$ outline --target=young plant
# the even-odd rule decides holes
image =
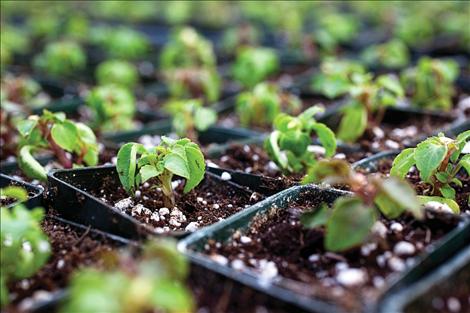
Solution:
[[[92,124],[94,129],[99,129],[102,131],[111,131],[131,129],[134,125],[134,121],[133,120],[136,108],[135,98],[127,88],[116,85],[105,85],[93,88],[86,99],[86,103],[90,108],[93,113],[93,119]]]
[[[210,108],[204,107],[202,101],[199,99],[191,99],[187,100],[172,100],[165,104],[165,109],[172,117],[172,127],[178,136],[182,137],[186,136],[193,141],[197,141],[197,132],[205,131],[206,130],[217,122],[217,112]]]
[[[309,151],[309,147],[312,143],[312,135],[316,134],[321,144],[325,149],[325,153],[326,157],[331,157],[335,154],[336,148],[336,141],[334,133],[324,124],[316,122],[313,116],[323,109],[315,106],[308,109],[296,117],[291,116],[284,113],[279,114],[274,120],[274,130],[265,141],[264,145],[267,152],[270,157],[284,173],[301,173],[316,163],[316,155]]]
[[[427,16],[425,14],[421,14],[402,14],[398,19],[393,31],[396,38],[403,40],[408,46],[413,47],[420,47],[425,45],[431,42],[434,35],[435,31],[433,24],[433,17]]]
[[[245,87],[248,88],[252,88],[257,84],[263,81],[271,75],[276,73],[279,69],[279,59],[276,53],[273,49],[267,48],[245,47],[238,51],[236,59],[232,69],[232,74],[235,80]]]
[[[317,23],[318,21],[319,26],[313,34],[315,40],[320,46],[324,50],[328,52],[333,52],[339,44],[343,44],[351,42],[357,34],[359,28],[359,24],[356,18],[352,15],[335,13],[327,13],[318,16]]]
[[[30,108],[36,108],[45,106],[50,101],[50,97],[42,91],[41,85],[34,80],[27,76],[14,76],[10,74],[7,74],[2,77],[1,84],[1,99],[2,109],[5,107],[6,111],[28,112]]]
[[[346,142],[354,142],[363,135],[367,128],[379,125],[388,106],[395,106],[400,99],[404,96],[404,92],[397,78],[392,75],[382,75],[374,79],[369,73],[364,75],[353,75],[352,79],[353,83],[349,91],[350,98],[348,103],[342,109],[342,116],[337,133],[337,137]]]
[[[98,146],[95,135],[89,127],[82,123],[72,121],[66,118],[65,114],[61,112],[55,113],[44,110],[41,116],[33,115],[26,119],[19,122],[17,126],[21,137],[20,142],[20,149],[18,155],[18,160],[19,166],[26,176],[43,181],[47,180],[46,169],[34,158],[33,154],[38,151],[46,150],[53,153],[61,165],[65,168],[72,168],[74,164],[79,165],[85,164],[91,166],[96,165],[98,161]]]
[[[205,173],[205,164],[204,157],[198,145],[186,138],[177,140],[173,140],[163,136],[160,145],[150,150],[146,150],[142,144],[132,143],[128,143],[122,146],[119,151],[117,157],[117,170],[122,185],[129,194],[133,195],[136,187],[152,178],[155,178],[154,182],[162,189],[164,204],[167,208],[172,208],[176,205],[171,181],[174,175],[182,177],[186,179],[186,183],[184,189],[185,193],[189,192],[201,182]]]
[[[275,117],[282,111],[294,115],[298,114],[301,108],[301,102],[299,98],[291,94],[282,92],[277,85],[268,83],[261,83],[256,85],[253,90],[244,92],[237,96],[236,105],[236,111],[240,120],[240,124],[245,127],[252,126],[258,126],[262,127],[271,125]]]
[[[304,183],[313,183],[341,184],[348,185],[355,196],[350,197],[340,197],[334,203],[331,209],[324,205],[313,211],[304,213],[301,217],[302,224],[308,228],[313,228],[324,226],[326,231],[324,239],[325,249],[331,251],[343,251],[361,244],[370,236],[372,227],[377,220],[380,214],[389,219],[397,218],[406,211],[411,212],[417,219],[422,217],[421,207],[414,190],[408,183],[396,177],[382,178],[378,175],[371,175],[367,176],[353,171],[347,162],[340,160],[320,160],[310,169],[308,174],[304,179]]]
[[[101,271],[97,269],[86,268],[81,270],[73,276],[70,288],[70,296],[59,312],[80,312],[85,313],[104,312],[125,313],[129,312],[142,313],[152,312],[185,313],[194,312],[194,301],[190,291],[186,286],[186,279],[189,273],[189,265],[184,256],[177,251],[175,242],[167,240],[150,241],[144,245],[142,255],[137,259],[129,253],[122,252],[118,255],[111,255],[109,259],[113,259],[115,264],[109,264],[105,270]]]
[[[106,35],[101,38],[103,40],[101,44],[108,56],[114,58],[125,60],[139,60],[146,56],[150,49],[150,44],[148,38],[141,33],[130,28],[124,27],[120,27],[116,29],[109,29],[106,31]]]
[[[46,263],[51,253],[51,249],[47,237],[42,230],[40,224],[44,216],[44,212],[43,208],[35,208],[29,211],[21,202],[10,209],[4,207],[0,208],[1,222],[0,233],[1,250],[0,259],[1,266],[0,285],[0,307],[7,305],[9,301],[9,294],[7,285],[19,280],[31,277]],[[23,188],[10,186],[4,189],[0,189],[0,198],[15,198],[20,201],[26,201],[28,197],[27,193]]]
[[[229,55],[233,55],[239,48],[246,46],[252,46],[258,44],[260,40],[260,34],[257,28],[252,25],[248,23],[243,23],[243,24],[229,28],[224,32],[222,39],[222,48],[225,53]]]
[[[2,39],[0,45],[6,50],[10,51],[10,53],[15,54],[24,55],[28,53],[30,49],[30,42],[29,33],[23,29],[9,25],[2,25],[0,32],[0,36]]]
[[[36,69],[49,75],[56,78],[70,77],[76,72],[84,69],[86,65],[86,55],[81,46],[74,42],[70,41],[58,41],[47,44],[43,52],[36,56],[33,64]]]
[[[204,98],[209,102],[216,101],[220,95],[220,78],[216,69],[216,58],[213,49],[212,43],[201,36],[194,30],[194,29],[186,27],[174,33],[172,39],[164,48],[160,57],[160,63],[164,77],[169,86],[171,95],[176,98],[194,98],[199,97]]]
[[[130,89],[134,88],[137,83],[139,79],[138,69],[131,63],[126,61],[116,60],[109,60],[103,62],[99,64],[96,70],[96,79],[99,85],[105,85],[114,84]]]
[[[462,181],[457,178],[459,173],[463,168],[470,176],[470,154],[464,154],[463,149],[468,143],[470,136],[470,129],[458,135],[456,139],[447,138],[442,134],[428,138],[420,143],[414,148],[409,148],[405,149],[394,159],[392,168],[390,172],[391,175],[403,178],[407,175],[412,166],[416,166],[421,180],[429,185],[430,189],[426,191],[426,195],[419,197],[422,202],[435,201],[444,203],[457,213],[459,212],[459,207],[455,201],[456,192],[453,186],[463,187]],[[470,196],[468,202],[470,205]]]
[[[364,74],[366,69],[359,63],[347,60],[340,60],[330,59],[323,62],[320,67],[320,71],[313,76],[311,84],[312,90],[319,94],[327,97],[331,99],[347,94],[353,83],[352,76],[358,74]]]
[[[407,93],[411,95],[412,103],[416,106],[426,109],[441,110],[448,111],[452,109],[452,98],[455,93],[454,82],[458,76],[459,72],[458,64],[452,60],[441,60],[424,57],[420,59],[417,66],[404,71],[401,75],[401,81]]]
[[[393,39],[385,43],[370,46],[364,50],[361,54],[361,59],[369,66],[382,66],[388,69],[399,69],[404,67],[408,65],[410,61],[410,57],[408,49],[406,45],[401,41],[397,39]]]

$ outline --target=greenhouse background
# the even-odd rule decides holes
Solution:
[[[0,111],[0,236],[1,248],[0,302],[2,312],[204,313],[363,312],[367,313],[470,312],[470,1],[12,1],[0,1],[1,106]]]

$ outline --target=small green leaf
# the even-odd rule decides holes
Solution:
[[[469,176],[470,174],[470,154],[467,154],[462,157],[463,158],[459,161],[459,165],[461,165],[466,171]]]
[[[367,111],[365,107],[358,103],[353,103],[355,104],[345,107],[341,121],[337,133],[337,137],[342,140],[346,142],[354,142],[363,135],[367,127]]]
[[[448,199],[452,199],[455,200],[455,195],[456,193],[454,188],[452,188],[449,184],[445,184],[447,185],[442,186],[439,190],[444,197]]]
[[[410,169],[415,163],[415,159],[414,156],[415,152],[415,148],[408,148],[406,149],[405,149],[394,159],[392,167],[390,171],[390,175],[398,177],[403,178],[406,176]]]
[[[195,128],[199,131],[204,131],[208,129],[208,128],[216,123],[217,119],[217,114],[214,110],[209,108],[202,107],[196,109],[194,117]]]
[[[132,193],[134,189],[136,184],[135,182],[137,153],[141,153],[145,151],[144,147],[140,144],[134,143],[127,143],[122,146],[118,152],[117,157],[117,161],[116,166],[117,170],[121,183],[126,191],[129,193]]]
[[[17,128],[21,136],[26,137],[27,137],[36,126],[38,122],[38,120],[39,119],[30,117],[30,118],[23,120],[19,121],[17,125]]]
[[[5,198],[13,198],[19,201],[19,202],[23,202],[28,200],[28,193],[24,188],[17,186],[8,186],[0,189],[0,198],[4,199]]]
[[[336,152],[336,146],[337,148],[336,139],[334,132],[324,124],[320,123],[315,123],[312,127],[312,128],[316,133],[322,145],[325,149],[325,156],[328,157],[332,157]]]
[[[22,147],[19,152],[18,159],[19,166],[25,175],[33,179],[37,179],[41,181],[47,181],[47,175],[46,171],[42,165],[32,156],[33,147],[28,145]]]
[[[423,181],[428,182],[430,181],[430,177],[434,174],[435,170],[439,167],[441,163],[445,158],[448,150],[446,145],[442,143],[439,139],[435,137],[431,137],[417,145],[415,152],[416,165],[420,173],[420,176]]]
[[[418,199],[421,205],[424,205],[429,202],[433,201],[441,203],[448,205],[455,214],[459,214],[460,213],[460,209],[458,204],[454,200],[436,196],[418,196]]]
[[[320,207],[315,210],[307,212],[304,212],[300,217],[300,221],[305,228],[310,228],[312,229],[326,224],[331,214],[331,211],[326,204],[322,204]]]
[[[189,179],[190,177],[190,173],[188,167],[188,163],[187,161],[181,154],[173,152],[170,152],[169,154],[165,156],[164,161],[164,165],[165,169],[166,169],[174,174],[184,178]]]
[[[161,174],[161,170],[160,172],[155,166],[150,165],[146,165],[141,167],[139,172],[141,176],[141,183],[143,183],[150,179],[151,178],[156,177]]]
[[[359,198],[340,198],[334,202],[332,214],[327,223],[326,228],[325,246],[328,251],[343,251],[361,244],[365,241],[369,234],[372,226],[376,220],[376,216],[374,212],[373,208],[365,206]]]
[[[190,172],[190,176],[187,180],[184,189],[185,193],[190,191],[200,183],[204,177],[205,169],[205,162],[203,154],[199,148],[196,144],[188,143],[185,147],[186,154],[188,161],[188,167]]]
[[[385,193],[381,192],[375,197],[374,201],[377,206],[380,210],[387,218],[392,219],[396,218],[402,214],[405,210],[405,208],[394,201]]]
[[[348,163],[342,160],[335,159],[331,160],[324,160],[326,159],[317,161],[309,170],[308,175],[304,178],[303,183],[311,183],[309,182],[318,183],[322,182],[331,183],[340,183],[348,179],[351,173],[350,167]]]
[[[395,177],[390,177],[382,181],[381,187],[381,191],[388,196],[391,200],[397,204],[399,208],[404,208],[408,210],[418,217],[422,216],[419,203],[416,197],[416,193],[414,189],[405,181]],[[397,216],[399,215],[391,214]]]
[[[54,141],[63,149],[69,152],[75,151],[78,145],[78,132],[77,128],[73,122],[67,120],[61,123],[57,123],[53,125],[51,131],[51,135]]]

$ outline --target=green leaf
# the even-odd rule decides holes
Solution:
[[[205,162],[204,157],[201,151],[197,145],[192,143],[188,143],[185,147],[186,154],[188,162],[188,167],[190,172],[190,176],[187,180],[185,184],[184,191],[185,193],[190,191],[200,183],[204,177],[205,171]]]
[[[34,148],[31,146],[26,145],[21,148],[19,152],[18,159],[18,163],[20,168],[26,176],[32,179],[37,179],[44,182],[47,181],[47,175],[46,171],[42,165],[32,156],[32,152]]]
[[[449,178],[449,174],[445,172],[437,172],[435,175],[439,182],[440,181],[441,183],[445,183],[447,182]]]
[[[460,213],[460,209],[458,204],[454,200],[436,196],[418,196],[418,199],[421,205],[424,205],[429,202],[433,201],[441,203],[448,205],[455,214],[459,214]]]
[[[463,158],[459,161],[459,165],[461,165],[466,171],[469,176],[470,174],[470,154],[467,154],[462,157]]]
[[[30,116],[30,118],[23,120],[19,121],[17,125],[17,128],[21,136],[26,137],[29,135],[36,126],[38,122],[38,119],[36,118],[31,118]]]
[[[358,103],[353,103],[355,104],[345,107],[341,121],[337,133],[337,137],[342,140],[346,142],[354,142],[363,135],[367,127],[367,111],[365,107]]]
[[[414,156],[415,152],[415,148],[408,148],[406,149],[405,149],[394,159],[392,167],[390,171],[390,175],[398,177],[403,178],[406,176],[410,169],[415,163],[415,159]]]
[[[139,172],[141,176],[141,183],[143,183],[147,181],[147,180],[151,178],[156,177],[161,174],[162,171],[160,171],[154,166],[150,165],[146,165],[142,167],[141,167],[139,171]]]
[[[302,225],[306,228],[308,228],[312,229],[326,224],[331,214],[331,211],[326,204],[322,204],[320,207],[315,210],[307,212],[304,212],[300,217],[300,221]]]
[[[391,200],[397,204],[397,208],[401,209],[402,208],[406,209],[413,213],[417,217],[421,217],[422,213],[420,209],[419,201],[417,199],[415,190],[406,182],[398,178],[394,177],[390,177],[382,181],[381,187],[381,191]],[[391,215],[395,216],[395,217],[399,215],[398,211],[394,212],[396,213],[391,212]]]
[[[335,201],[332,214],[326,225],[327,231],[326,230],[325,245],[326,249],[330,251],[343,251],[361,244],[365,241],[369,234],[372,226],[376,220],[376,217],[373,208],[364,205],[360,199],[356,198],[340,198]]]
[[[282,169],[287,169],[288,165],[288,160],[286,156],[282,153],[280,148],[278,144],[279,137],[281,136],[281,132],[279,131],[273,131],[270,135],[265,141],[265,147],[271,159]]]
[[[384,87],[392,92],[397,96],[403,97],[402,96],[404,95],[404,91],[400,83],[400,82],[395,76],[391,75],[380,75],[377,80],[378,84]]]
[[[351,173],[350,165],[345,161],[336,159],[330,160],[326,160],[324,159],[317,162],[309,169],[308,174],[304,179],[302,183],[311,183],[309,182],[318,183],[322,182],[331,183],[339,183],[348,179]]]
[[[164,165],[165,169],[178,176],[188,179],[190,178],[190,174],[187,161],[181,154],[174,152],[170,152],[169,154],[164,157]]]
[[[405,208],[394,201],[385,193],[381,192],[375,197],[374,202],[380,210],[387,218],[392,219],[396,218],[402,214],[405,210]]]
[[[8,186],[4,188],[0,188],[0,198],[4,199],[5,198],[13,198],[19,201],[19,202],[23,202],[28,200],[28,193],[24,188],[17,186]]]
[[[444,197],[448,199],[452,199],[455,200],[455,193],[456,195],[455,189],[453,189],[449,184],[445,184],[447,185],[442,186],[439,190]]]
[[[199,131],[204,131],[208,129],[208,128],[216,123],[217,119],[217,114],[213,109],[201,107],[196,109],[194,117],[195,128]]]
[[[332,157],[336,152],[336,146],[337,148],[336,139],[334,132],[324,124],[320,123],[315,123],[312,127],[312,128],[316,133],[322,145],[325,149],[325,156],[328,157]]]
[[[459,146],[463,143],[467,142],[470,137],[470,130],[468,130],[461,133],[456,137],[455,141],[456,145],[460,145]]]
[[[145,150],[141,144],[133,143],[127,143],[122,146],[118,152],[117,157],[117,161],[116,166],[117,170],[121,183],[126,191],[129,193],[133,192],[136,184],[135,181],[137,161],[137,153],[141,153]]]
[[[416,165],[420,173],[420,176],[423,181],[428,182],[430,181],[430,177],[434,174],[435,170],[439,167],[441,163],[445,158],[448,150],[446,145],[442,143],[439,139],[435,137],[431,137],[417,145],[416,149],[415,154]]]
[[[52,139],[63,149],[69,152],[73,152],[77,148],[78,142],[78,132],[77,128],[73,122],[67,120],[61,123],[57,123],[52,126],[51,133]]]

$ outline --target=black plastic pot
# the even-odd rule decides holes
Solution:
[[[0,188],[4,188],[8,186],[17,186],[25,188],[29,192],[29,196],[28,200],[24,203],[27,208],[34,208],[42,205],[42,200],[44,189],[42,186],[34,185],[18,180],[12,177],[6,175],[0,172]],[[11,207],[15,205],[14,203],[7,206],[7,208]]]
[[[180,242],[179,249],[183,252],[195,263],[263,292],[310,312],[344,312],[337,305],[296,293],[285,287],[290,283],[282,278],[271,282],[261,281],[255,273],[250,270],[237,271],[225,265],[220,264],[210,259],[202,252],[209,240],[226,241],[238,230],[242,232],[247,229],[255,216],[265,214],[273,207],[286,210],[289,202],[307,192],[313,193],[312,197],[318,197],[318,203],[326,202],[331,204],[337,197],[350,194],[346,192],[332,189],[324,189],[311,185],[307,186],[294,187],[279,193],[223,221],[208,227],[204,230],[193,234]],[[426,252],[415,258],[414,265],[398,276],[390,277],[385,291],[377,301],[370,301],[362,310],[369,312],[375,312],[387,296],[416,282],[436,267],[444,262],[453,254],[468,244],[470,237],[470,221],[463,219],[458,226],[437,242],[429,247]]]
[[[470,246],[468,246],[448,261],[421,280],[402,290],[397,291],[397,293],[386,298],[379,307],[379,313],[395,313],[404,312],[406,308],[415,302],[419,303],[424,301],[428,304],[431,299],[427,298],[428,295],[433,288],[436,288],[441,285],[450,287],[449,281],[455,281],[459,272],[464,270],[464,267],[468,267],[470,263]],[[456,287],[453,283],[452,283],[452,287]],[[448,294],[453,294],[450,290]]]
[[[48,187],[47,196],[49,203],[58,213],[62,217],[80,224],[87,225],[99,230],[122,237],[137,240],[145,239],[150,236],[160,236],[155,230],[148,226],[141,223],[129,215],[122,212],[89,193],[88,191],[100,189],[105,179],[111,178],[116,184],[120,184],[118,175],[115,166],[103,166],[66,170],[54,170],[48,174]],[[210,179],[226,185],[244,194],[251,195],[253,192],[230,181],[224,181],[219,177],[211,173],[206,173],[205,179]],[[179,238],[185,236],[190,233],[183,231],[174,231],[164,235]]]

